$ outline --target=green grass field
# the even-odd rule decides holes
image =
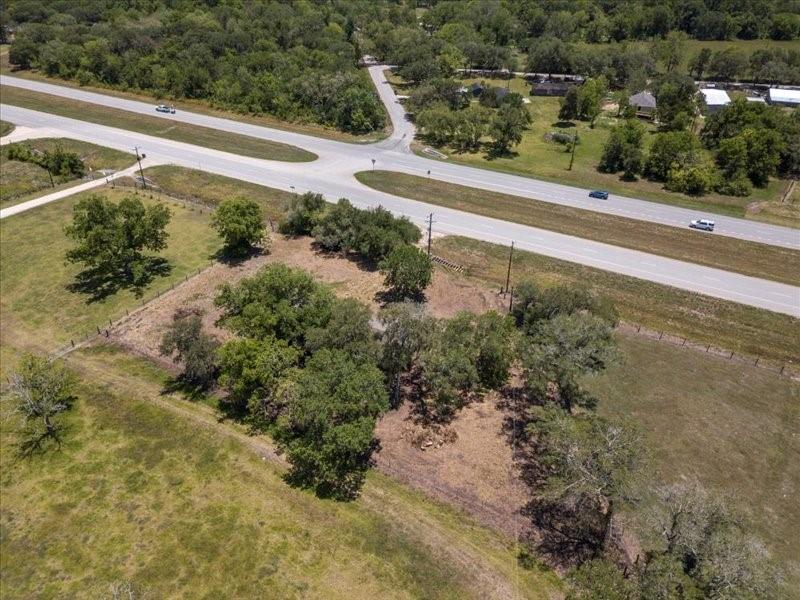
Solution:
[[[522,79],[465,78],[462,82],[466,85],[476,81],[484,81],[496,86],[507,87],[532,100],[528,107],[534,122],[524,134],[521,142],[508,157],[491,158],[483,151],[472,153],[455,152],[447,148],[441,149],[451,161],[590,189],[605,189],[616,194],[640,198],[705,211],[741,217],[759,218],[758,213],[749,214],[746,207],[753,202],[778,202],[788,182],[773,179],[765,189],[755,188],[751,197],[741,198],[712,194],[697,198],[665,190],[661,183],[641,179],[631,182],[623,181],[618,174],[601,173],[596,169],[611,127],[617,122],[615,111],[607,112],[598,117],[595,127],[590,128],[588,123],[577,121],[569,124],[558,120],[559,98],[530,96],[530,85]],[[563,132],[573,135],[576,131],[579,138],[572,170],[568,170],[571,156],[564,145],[546,140],[544,136],[552,132]],[[770,215],[771,221],[796,227],[800,225],[794,214],[787,215]],[[652,142],[656,129],[650,125],[645,140],[645,147]]]
[[[417,176],[386,171],[365,171],[356,174],[356,178],[362,183],[380,191],[460,210],[620,246],[677,259],[800,286],[800,252],[721,236],[698,235],[695,231],[666,226],[504,194],[449,183]]]
[[[63,233],[63,227],[70,221],[73,207],[83,195],[79,194],[5,219],[0,224],[0,303],[2,335],[3,372],[10,368],[11,348],[26,348],[44,351],[52,351],[95,330],[95,326],[101,326],[142,303],[131,291],[121,291],[98,302],[89,302],[89,296],[67,289],[81,266],[64,264],[64,255],[72,243]],[[173,213],[168,229],[170,246],[161,254],[169,261],[173,268],[168,276],[154,279],[143,295],[148,297],[210,263],[212,256],[221,246],[219,238],[209,226],[209,213],[184,207],[174,202],[166,202]],[[98,192],[115,201],[134,191],[104,188]],[[154,202],[145,196],[141,196],[145,202]]]
[[[695,341],[744,354],[798,365],[800,361],[800,320],[789,316],[689,292],[683,290],[527,252],[515,251],[512,269],[512,285],[525,279],[531,279],[544,286],[560,283],[582,284],[613,300],[623,320],[688,338]],[[432,252],[464,267],[469,276],[498,289],[505,284],[509,251],[507,247],[455,236],[434,239]]]
[[[260,457],[271,452],[271,443],[219,420],[208,408],[162,392],[166,376],[148,363],[105,347],[78,351],[69,361],[82,378],[62,449],[24,461],[17,457],[11,420],[2,422],[2,535],[0,539],[1,595],[5,598],[103,598],[112,582],[131,582],[149,598],[323,598],[327,599],[418,598],[447,599],[496,597],[544,600],[555,596],[560,586],[555,574],[538,568],[524,569],[518,566],[514,544],[479,526],[463,514],[433,502],[373,472],[369,476],[361,497],[350,504],[324,500],[284,484],[281,467]]]
[[[0,137],[7,135],[12,132],[15,128],[14,124],[9,122],[0,120]]]
[[[156,183],[166,195],[176,198],[198,201],[206,204],[215,205],[226,199],[236,197],[245,197],[260,203],[266,216],[275,220],[281,219],[294,194],[287,192],[193,169],[164,165],[145,169],[145,175]]]
[[[171,121],[98,105],[91,105],[83,102],[8,86],[2,86],[3,103],[113,127],[124,129],[186,143],[194,144],[214,149],[262,159],[292,162],[308,162],[318,158],[315,154],[290,145],[269,141],[175,121]]]
[[[27,200],[47,192],[65,188],[80,183],[79,179],[56,178],[56,188],[51,188],[50,178],[46,169],[34,164],[7,159],[7,146],[0,150],[0,206],[7,206]],[[92,176],[92,172],[104,169],[115,171],[123,169],[133,164],[134,155],[85,142],[63,138],[42,138],[22,142],[32,148],[43,152],[59,146],[68,151],[77,153],[86,165],[87,175]]]
[[[734,496],[737,509],[745,512],[752,522],[755,532],[765,541],[794,584],[800,589],[800,510],[797,500],[800,484],[800,384],[763,370],[692,350],[648,339],[621,335],[619,339],[623,361],[587,382],[588,388],[601,398],[598,409],[601,414],[632,417],[642,425],[653,453],[653,474],[668,483],[694,477],[717,493]]]

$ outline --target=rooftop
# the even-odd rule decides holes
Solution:
[[[633,106],[656,108],[656,99],[651,93],[646,91],[642,91],[629,97],[629,103]]]
[[[729,96],[726,91],[717,89],[703,88],[699,90],[703,95],[705,99],[706,105],[715,106],[726,105],[731,101]]]
[[[800,104],[800,90],[785,89],[779,88],[769,88],[769,97],[770,101],[784,102],[789,103]]]

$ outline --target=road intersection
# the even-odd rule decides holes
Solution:
[[[35,131],[45,129],[50,133],[130,152],[137,145],[147,154],[149,164],[171,164],[198,169],[275,188],[302,193],[306,191],[322,192],[331,202],[344,196],[360,207],[381,205],[395,213],[405,215],[422,226],[430,213],[435,213],[434,234],[453,234],[506,245],[514,240],[520,249],[725,299],[800,317],[800,288],[680,261],[415,201],[367,188],[354,179],[354,173],[372,168],[373,158],[378,168],[427,176],[461,184],[572,205],[580,193],[582,208],[586,208],[585,190],[425,159],[409,153],[411,127],[397,123],[392,137],[372,145],[349,144],[185,111],[163,117],[294,145],[316,153],[320,159],[306,163],[286,163],[252,158],[3,104],[3,119]],[[800,231],[741,220],[715,217],[719,229],[737,237],[800,249]],[[75,89],[13,78],[13,85],[23,81],[25,87],[60,95],[155,116],[152,105]],[[643,211],[640,217],[629,213],[624,216],[685,225],[683,209],[643,201],[613,197],[613,202],[603,205],[604,213],[616,211],[621,203],[632,202]],[[404,115],[402,108],[393,111],[393,91],[377,86],[394,122]],[[381,79],[379,68],[371,68],[372,76]],[[536,192],[540,187],[552,195],[547,198]],[[2,76],[0,84],[7,85],[12,78]],[[47,201],[47,197],[37,199],[37,206]],[[653,209],[659,218],[647,217]]]

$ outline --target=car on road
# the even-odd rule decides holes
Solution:
[[[169,113],[174,115],[176,111],[174,107],[162,104],[157,106],[155,110],[158,112]]]
[[[589,197],[596,198],[605,200],[609,198],[609,194],[607,191],[599,190],[594,190],[589,193]]]
[[[715,226],[715,222],[713,220],[705,219],[696,219],[690,221],[689,227],[701,230],[708,231],[714,231]]]

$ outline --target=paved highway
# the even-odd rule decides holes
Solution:
[[[139,146],[152,164],[169,163],[202,170],[284,190],[323,192],[330,202],[344,196],[360,207],[381,205],[397,214],[405,215],[423,228],[429,212],[435,213],[434,233],[439,234],[455,234],[501,244],[515,240],[518,248],[688,290],[800,317],[800,288],[674,260],[543,230],[435,206],[375,191],[361,185],[353,178],[354,160],[365,159],[368,153],[355,159],[351,155],[335,156],[320,154],[321,159],[308,163],[281,163],[242,156],[21,108],[2,105],[3,118],[31,130],[45,128],[49,135],[60,135],[130,152],[134,146]]]
[[[348,168],[351,173],[372,168],[373,158],[376,168],[426,176],[439,180],[580,208],[678,227],[686,227],[691,219],[710,216],[718,223],[714,235],[722,235],[800,250],[800,230],[718,215],[709,215],[696,211],[653,202],[612,195],[604,201],[589,198],[585,189],[429,159],[411,154],[409,146],[413,135],[413,127],[405,118],[405,112],[382,75],[384,66],[372,66],[369,71],[388,110],[394,126],[392,137],[375,144],[363,145],[346,143],[180,110],[175,114],[156,113],[152,104],[89,92],[80,89],[0,75],[0,85],[13,86],[147,115],[153,117],[179,121],[268,140],[291,144],[316,153],[325,166],[336,165],[338,169]]]

